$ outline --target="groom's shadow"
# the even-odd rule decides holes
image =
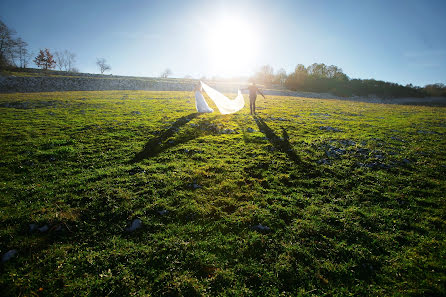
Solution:
[[[282,137],[280,137],[266,124],[262,118],[255,114],[254,119],[260,131],[265,134],[267,138],[276,150],[278,150],[286,154],[290,160],[291,160],[297,165],[306,165],[296,153],[292,147],[289,142],[289,136],[286,130],[282,127]]]
[[[163,132],[157,137],[151,139],[147,142],[142,150],[138,153],[135,156],[129,163],[136,163],[141,161],[144,159],[150,158],[155,156],[173,146],[178,145],[179,141],[173,142],[166,142],[166,140],[173,136],[179,129],[181,127],[197,117],[201,113],[192,113],[176,120],[171,126],[171,127]],[[191,134],[190,137],[182,138],[180,142],[185,142],[192,139],[197,136]]]

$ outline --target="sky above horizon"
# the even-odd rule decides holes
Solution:
[[[373,79],[421,86],[431,83],[446,83],[446,0],[417,0],[365,0],[361,1],[341,0],[336,1],[310,0],[205,1],[199,0],[182,1],[92,0],[67,1],[59,0],[1,0],[0,5],[0,19],[9,27],[17,31],[17,35],[27,42],[34,56],[40,48],[48,48],[53,51],[67,49],[77,55],[76,67],[82,72],[99,73],[96,63],[96,58],[105,58],[112,68],[113,75],[158,76],[165,68],[171,68],[174,77],[192,76],[196,78],[217,76],[222,77],[250,76],[263,65],[269,64],[276,70],[284,68],[287,73],[293,72],[297,64],[323,63],[340,67],[350,78]]]

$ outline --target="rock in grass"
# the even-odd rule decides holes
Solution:
[[[277,121],[287,121],[289,120],[280,117],[274,118],[276,117],[270,117],[270,120]]]
[[[411,161],[405,158],[403,160],[402,158],[401,164],[406,165],[410,165],[411,163]]]
[[[369,149],[365,148],[360,148],[356,150],[356,153],[362,156],[366,156],[369,155],[370,151]]]
[[[351,140],[346,139],[342,139],[338,141],[340,142],[339,143],[344,146],[352,146],[356,145],[356,142]]]
[[[45,225],[39,228],[37,229],[42,233],[47,232],[49,229],[48,225]]]
[[[9,251],[2,255],[2,261],[3,263],[8,261],[12,258],[17,254],[17,250],[13,249],[14,250],[9,250]]]
[[[33,223],[34,224],[29,224],[29,232],[31,232],[31,233],[37,230],[38,229],[38,225]]]
[[[219,132],[222,134],[237,134],[237,131],[230,129],[224,129]]]
[[[166,209],[157,211],[159,215],[163,216],[164,215],[168,214],[168,210],[164,210]]]
[[[402,139],[397,137],[392,136],[391,138],[390,136],[391,139],[397,141],[401,142],[405,142],[406,141]]]
[[[360,167],[372,169],[376,170],[381,169],[382,169],[386,170],[391,168],[393,166],[384,163],[376,162],[372,162],[370,163],[358,163],[358,167]]]
[[[331,163],[331,161],[327,159],[321,159],[316,162],[319,164],[326,165],[330,165]]]
[[[345,150],[333,147],[329,147],[329,148],[326,152],[325,150],[326,155],[330,158],[336,158],[340,156],[341,155],[345,154],[346,152]]]
[[[260,224],[254,226],[251,228],[255,231],[262,233],[266,233],[270,231],[270,228],[266,226],[264,226]]]
[[[249,128],[248,127],[247,132],[251,133],[256,131],[252,128]]]
[[[321,116],[328,117],[331,115],[327,113],[310,113],[310,115],[315,116]]]
[[[319,129],[322,130],[337,132],[342,132],[342,130],[335,128],[334,128],[330,126],[320,126]]]
[[[131,226],[127,227],[125,230],[128,232],[132,232],[142,227],[142,221],[139,219],[134,219],[132,222]]]

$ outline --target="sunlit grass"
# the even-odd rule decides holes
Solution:
[[[446,108],[370,104],[357,102],[286,97],[259,98],[257,118],[250,116],[248,108],[234,115],[196,114],[192,92],[105,91],[101,92],[65,92],[0,95],[0,135],[2,139],[0,170],[1,213],[0,253],[16,248],[18,255],[2,265],[1,288],[5,295],[103,295],[230,296],[360,295],[445,295],[445,240]],[[142,219],[143,227],[130,234],[124,230],[136,218]],[[48,225],[49,232],[29,232],[29,224]],[[259,224],[270,229],[255,231]]]

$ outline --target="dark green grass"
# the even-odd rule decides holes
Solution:
[[[1,156],[0,169],[0,253],[16,248],[18,255],[1,266],[1,296],[58,296],[62,295],[117,296],[371,296],[438,296],[446,294],[445,194],[446,154],[446,108],[370,104],[344,101],[278,97],[258,100],[259,114],[251,117],[246,109],[234,115],[196,114],[192,93],[179,92],[106,91],[21,94],[0,95]],[[132,233],[124,231],[134,218],[142,219],[143,227]],[[51,227],[47,232],[29,232],[29,224]],[[268,232],[258,232],[252,228],[259,224],[270,227]]]

